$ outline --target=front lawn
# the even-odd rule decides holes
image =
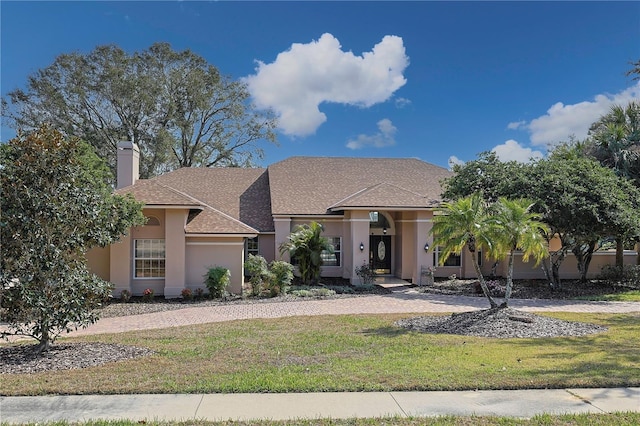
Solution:
[[[28,374],[0,374],[0,394],[5,395],[81,394],[159,393],[370,391],[496,389],[640,386],[640,314],[581,314],[555,313],[549,315],[567,320],[598,323],[610,328],[606,332],[582,337],[530,339],[498,339],[410,332],[393,326],[395,320],[414,316],[410,314],[299,317],[228,322],[167,329],[69,339],[64,342],[98,342],[147,347],[156,352],[154,356],[112,363],[97,367]]]

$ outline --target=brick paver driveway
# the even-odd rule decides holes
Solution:
[[[488,308],[488,301],[483,297],[445,296],[399,290],[387,295],[375,295],[323,300],[309,300],[285,302],[250,303],[203,307],[194,307],[125,317],[105,318],[85,329],[74,331],[71,335],[81,335],[124,332],[135,330],[155,329],[188,325],[236,320],[260,318],[274,318],[296,316],[396,313],[419,313],[460,312]],[[550,300],[522,300],[514,299],[509,302],[511,307],[525,311],[538,312],[552,311],[622,313],[640,312],[640,302],[585,302]]]

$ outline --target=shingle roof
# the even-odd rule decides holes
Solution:
[[[415,159],[320,157],[293,157],[272,165],[268,168],[182,168],[149,180],[139,180],[134,185],[120,189],[117,193],[131,193],[137,199],[148,205],[184,206],[193,210],[186,228],[187,233],[249,233],[274,231],[273,214],[292,215],[308,215],[325,214],[350,208],[429,208],[440,202],[440,180],[453,174],[449,170]]]
[[[329,210],[335,211],[347,208],[369,207],[392,208],[420,208],[431,207],[438,203],[434,200],[431,200],[422,195],[388,183],[380,183],[350,196],[329,207]]]
[[[255,234],[259,232],[255,229],[210,207],[205,207],[204,211],[196,212],[194,217],[186,224],[185,230],[187,234]]]
[[[134,185],[122,188],[116,191],[117,194],[131,194],[138,200],[143,202],[148,205],[171,206],[188,206],[197,207],[202,205],[198,201],[185,195],[174,189],[160,183],[155,180],[138,180]]]
[[[266,169],[262,168],[182,168],[153,179],[163,184],[175,188],[249,226],[263,232],[272,232],[274,228],[271,210],[269,191],[269,181]]]
[[[365,207],[369,206],[408,207],[423,208],[437,204],[441,199],[441,180],[452,175],[447,169],[415,159],[374,158],[322,157],[293,157],[274,164],[269,167],[272,210],[274,214],[326,214],[331,207],[335,211],[341,203],[346,207],[360,206]]]

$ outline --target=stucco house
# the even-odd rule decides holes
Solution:
[[[88,261],[92,270],[115,285],[114,295],[125,289],[138,296],[148,287],[168,298],[178,297],[183,289],[203,287],[203,276],[210,266],[224,266],[231,271],[231,293],[241,293],[244,281],[243,262],[249,254],[260,254],[269,261],[276,259],[289,260],[286,254],[281,257],[278,248],[287,238],[296,225],[317,221],[323,225],[325,237],[329,238],[335,249],[333,254],[326,253],[321,275],[359,281],[355,269],[367,262],[378,272],[420,284],[424,269],[438,263],[438,249],[433,247],[430,232],[434,210],[440,203],[441,180],[452,175],[447,169],[416,159],[372,158],[292,157],[263,168],[184,168],[147,180],[138,179],[139,152],[137,146],[129,142],[118,144],[117,192],[130,194],[145,204],[144,213],[148,220],[144,226],[135,228],[119,242],[103,249],[95,249],[88,253]],[[470,256],[451,256],[445,266],[437,267],[436,276],[475,277]],[[518,261],[516,275],[520,278],[544,278],[541,269]],[[564,276],[578,270],[567,260],[563,270]],[[483,269],[490,273],[493,263],[484,260]],[[498,265],[497,272],[499,276],[507,265]],[[591,270],[599,270],[596,257]]]

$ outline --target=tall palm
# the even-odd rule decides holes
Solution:
[[[285,252],[289,251],[291,257],[297,264],[303,283],[308,285],[319,282],[322,263],[322,252],[325,251],[332,253],[334,249],[327,238],[322,236],[323,229],[322,225],[316,222],[311,222],[310,224],[298,225],[289,236],[287,241],[280,245],[279,249],[281,254]]]
[[[496,308],[497,304],[492,297],[485,281],[478,262],[478,251],[485,249],[490,251],[492,247],[491,234],[487,231],[491,229],[485,203],[480,194],[476,193],[452,202],[445,202],[433,218],[433,226],[431,232],[434,236],[434,245],[441,247],[439,262],[443,264],[449,256],[453,254],[460,255],[465,246],[470,252],[474,268],[484,294],[489,301],[491,308]]]
[[[536,266],[548,255],[548,248],[544,235],[550,233],[547,225],[540,221],[542,215],[529,211],[534,204],[527,199],[510,200],[501,196],[494,208],[494,213],[491,217],[491,232],[493,236],[494,246],[491,255],[498,260],[508,257],[508,265],[507,282],[504,302],[502,306],[507,307],[513,288],[513,272],[515,253],[518,249],[523,251],[523,261],[527,262],[532,256]]]
[[[625,106],[617,105],[612,106],[610,112],[602,117],[592,125],[589,132],[593,147],[592,154],[602,165],[614,169],[617,175],[633,180],[636,186],[640,186],[640,103],[633,101]],[[622,268],[623,262],[624,236],[616,235],[616,265]],[[640,262],[640,253],[637,260]]]

